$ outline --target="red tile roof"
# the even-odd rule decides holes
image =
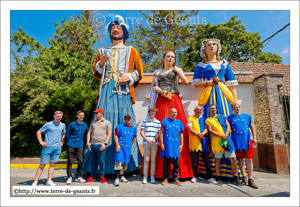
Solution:
[[[268,73],[277,74],[282,74],[284,75],[283,79],[284,83],[284,90],[288,89],[288,94],[290,91],[290,65],[288,64],[283,64],[263,63],[254,63],[236,62],[232,62],[230,65],[233,71],[237,72],[244,71],[252,71],[253,73],[253,79],[263,74],[270,74]]]

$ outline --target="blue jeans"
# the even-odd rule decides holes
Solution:
[[[94,180],[96,177],[96,172],[100,166],[99,175],[100,180],[105,174],[105,155],[106,147],[104,151],[100,151],[99,149],[103,146],[100,144],[96,145],[92,144],[91,147],[91,153],[92,157],[91,162],[91,176]]]

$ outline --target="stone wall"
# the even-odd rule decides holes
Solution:
[[[254,104],[256,120],[255,119],[256,130],[258,145],[259,167],[279,173],[289,173],[287,155],[286,153],[283,133],[284,127],[282,120],[281,106],[279,100],[278,86],[283,84],[283,74],[264,74],[254,79],[253,83],[254,93]]]

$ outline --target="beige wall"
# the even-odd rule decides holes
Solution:
[[[137,88],[135,89],[136,101],[135,105],[133,107],[135,111],[136,117],[136,121],[138,133],[138,144],[141,145],[142,143],[142,138],[139,133],[140,131],[140,126],[143,120],[146,118],[149,99],[146,99],[146,96],[150,96],[150,83],[145,83],[143,84],[139,84]],[[202,89],[196,89],[192,88],[190,84],[188,85],[179,84],[180,97],[181,95],[182,99],[183,106],[185,110],[186,117],[192,116],[194,113],[193,111],[198,102],[198,98]],[[237,88],[237,92],[238,102],[241,106],[241,112],[246,113],[252,115],[252,120],[254,123],[255,117],[253,103],[252,84],[240,84]]]

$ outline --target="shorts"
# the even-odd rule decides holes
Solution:
[[[225,151],[224,155],[225,153],[225,158],[229,158],[236,157],[236,155],[234,151],[230,152]],[[214,154],[214,158],[217,158],[222,159],[223,157],[223,153],[221,152],[217,153],[216,151]]]
[[[248,150],[243,150],[245,149],[241,150],[243,151],[237,150],[236,154],[236,158],[239,159],[247,158],[252,159],[253,157],[253,150],[254,152],[253,145],[253,140],[250,140],[250,145]]]
[[[50,159],[50,162],[54,162],[54,163],[58,161],[60,153],[61,153],[61,148],[54,148],[48,147],[44,147],[42,151],[41,159],[40,164],[48,164]]]
[[[122,162],[118,162],[120,161],[116,162],[115,162],[114,166],[114,170],[122,170],[122,169],[126,170],[127,168],[127,164],[126,163],[122,164]]]

